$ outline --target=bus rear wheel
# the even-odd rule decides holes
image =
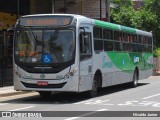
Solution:
[[[130,86],[134,88],[135,87],[137,87],[138,83],[138,75],[137,71],[134,71],[132,83],[131,81]]]
[[[98,84],[96,80],[93,80],[92,86],[92,90],[88,91],[88,96],[91,98],[96,97],[98,92]]]
[[[41,97],[45,99],[50,98],[52,94],[52,92],[50,91],[38,91]]]

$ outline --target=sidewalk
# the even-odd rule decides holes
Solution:
[[[5,87],[0,87],[0,97],[12,96],[13,95],[24,94],[29,93],[27,91],[23,92],[25,91],[18,91],[14,90],[14,87],[12,86],[9,86]]]

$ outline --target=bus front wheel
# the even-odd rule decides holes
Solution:
[[[52,94],[52,92],[50,91],[38,91],[41,97],[45,99],[50,98]]]
[[[96,80],[93,80],[92,86],[92,90],[88,91],[88,96],[92,98],[97,96],[98,88],[98,84]]]

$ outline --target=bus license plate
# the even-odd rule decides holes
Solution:
[[[44,81],[39,81],[38,80],[37,85],[42,86],[47,86],[48,84],[48,82]]]

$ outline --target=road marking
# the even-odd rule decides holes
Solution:
[[[76,117],[73,117],[65,119],[66,120],[72,120],[77,119],[81,117],[84,117],[89,115],[94,114],[101,111],[107,111],[107,109],[99,109],[101,110],[97,110],[93,112],[91,112],[84,114],[81,115]]]
[[[101,110],[96,110],[99,111],[107,111],[107,109],[99,109]]]
[[[111,101],[106,99],[104,100],[99,100],[101,99],[95,100],[91,99],[93,100],[88,100],[75,103],[73,104],[80,104],[93,105],[115,105],[113,104],[107,103]]]
[[[147,99],[152,98],[158,96],[160,96],[160,94],[156,94],[151,96],[149,96],[141,99]]]
[[[81,117],[74,117],[65,119],[66,120],[72,120],[80,118]]]
[[[17,111],[25,109],[27,109],[35,107],[36,106],[29,106],[27,107],[21,108],[10,110],[8,111]]]

